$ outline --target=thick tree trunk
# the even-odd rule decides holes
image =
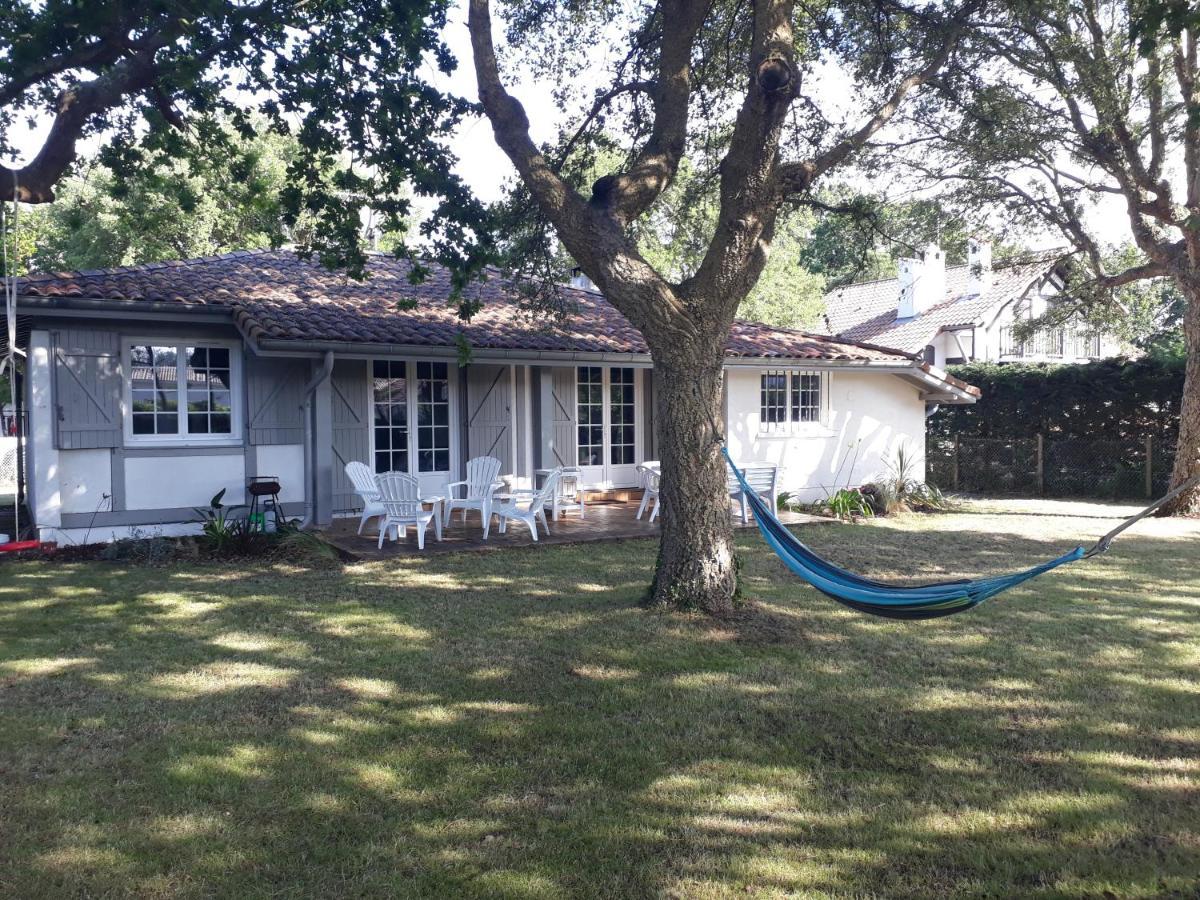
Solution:
[[[1187,351],[1187,358],[1176,456],[1171,481],[1172,488],[1200,474],[1200,284],[1181,285],[1188,302],[1184,318],[1184,329]],[[1175,501],[1163,508],[1160,515],[1181,515],[1200,516],[1200,485],[1188,491]]]
[[[676,608],[697,609],[719,616],[732,612],[736,585],[736,577],[726,467],[713,428],[723,429],[723,355],[720,344],[702,348],[675,348],[668,354],[656,354],[654,368],[657,437],[662,470],[660,489],[662,534],[658,566],[650,597],[652,603]]]

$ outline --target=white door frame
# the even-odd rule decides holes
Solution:
[[[599,465],[580,465],[585,487],[601,490],[630,487],[636,487],[638,483],[636,468],[643,443],[644,414],[642,397],[643,371],[640,367],[626,366],[600,365],[585,368],[600,368],[602,373],[602,421],[603,425],[602,454],[603,462]],[[633,387],[634,427],[634,462],[629,464],[612,464],[611,373],[613,369],[631,369],[634,377]],[[586,366],[576,366],[575,371],[575,393],[576,445],[578,449],[579,410],[579,370]]]
[[[450,467],[447,471],[418,472],[417,399],[417,389],[416,366],[418,362],[435,362],[448,363],[445,359],[413,357],[373,357],[367,360],[368,390],[368,423],[370,466],[373,472],[375,468],[375,439],[373,367],[375,360],[404,362],[406,375],[407,431],[407,452],[410,474],[419,479],[422,492],[435,493],[444,490],[444,485],[459,478],[459,439],[458,378],[462,376],[457,366],[447,363],[447,375],[449,396],[449,437]]]

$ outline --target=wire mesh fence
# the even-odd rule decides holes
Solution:
[[[1168,488],[1175,449],[1154,438],[1129,441],[1101,439],[1053,439],[1038,436],[1021,439],[971,438],[931,439],[927,446],[927,480],[941,487],[968,493],[1107,499],[1146,498],[1163,495]]]
[[[17,415],[5,409],[0,417],[0,502],[11,500],[20,490],[19,486],[23,476],[23,461],[21,457],[23,447],[20,436],[25,434],[24,424],[25,418],[23,414]]]

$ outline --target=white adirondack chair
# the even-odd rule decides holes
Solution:
[[[489,534],[493,493],[498,486],[502,486],[498,479],[502,461],[492,457],[485,456],[472,458],[467,464],[465,480],[447,484],[444,518],[447,525],[450,523],[452,510],[461,509],[463,523],[468,509],[479,510],[483,521],[483,534],[485,541]],[[455,497],[455,488],[464,488],[465,497]]]
[[[536,492],[522,492],[513,494],[510,499],[499,501],[491,507],[492,513],[499,517],[499,533],[506,533],[508,520],[513,519],[524,522],[529,528],[534,542],[538,540],[537,524],[540,520],[548,535],[549,529],[546,513],[546,505],[552,505],[562,474],[562,468],[556,468],[546,477],[542,487]]]
[[[404,473],[390,472],[375,476],[381,503],[384,509],[384,515],[379,534],[378,547],[382,548],[383,542],[389,531],[393,532],[393,540],[398,541],[408,525],[416,526],[418,547],[423,551],[426,528],[434,520],[436,536],[441,539],[440,522],[435,521],[435,512],[424,509],[421,501],[419,481],[414,477]]]
[[[357,534],[361,535],[368,520],[385,515],[385,509],[380,501],[379,494],[374,475],[366,464],[356,461],[346,463],[344,469],[356,492],[362,500],[363,510]]]
[[[642,489],[642,498],[635,518],[640,519],[651,501],[653,501],[649,521],[653,522],[659,513],[660,503],[659,487],[660,475],[659,471],[648,464],[644,463],[637,466],[636,469]]]

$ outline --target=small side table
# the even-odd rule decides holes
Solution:
[[[576,509],[580,511],[580,520],[585,519],[586,513],[582,482],[582,470],[577,466],[561,467],[562,474],[555,492],[552,511],[552,518],[557,522],[560,517],[560,513]],[[535,477],[539,482],[555,470],[549,468],[535,469]],[[565,494],[564,488],[568,482],[574,484],[574,491],[571,502],[564,502]]]

